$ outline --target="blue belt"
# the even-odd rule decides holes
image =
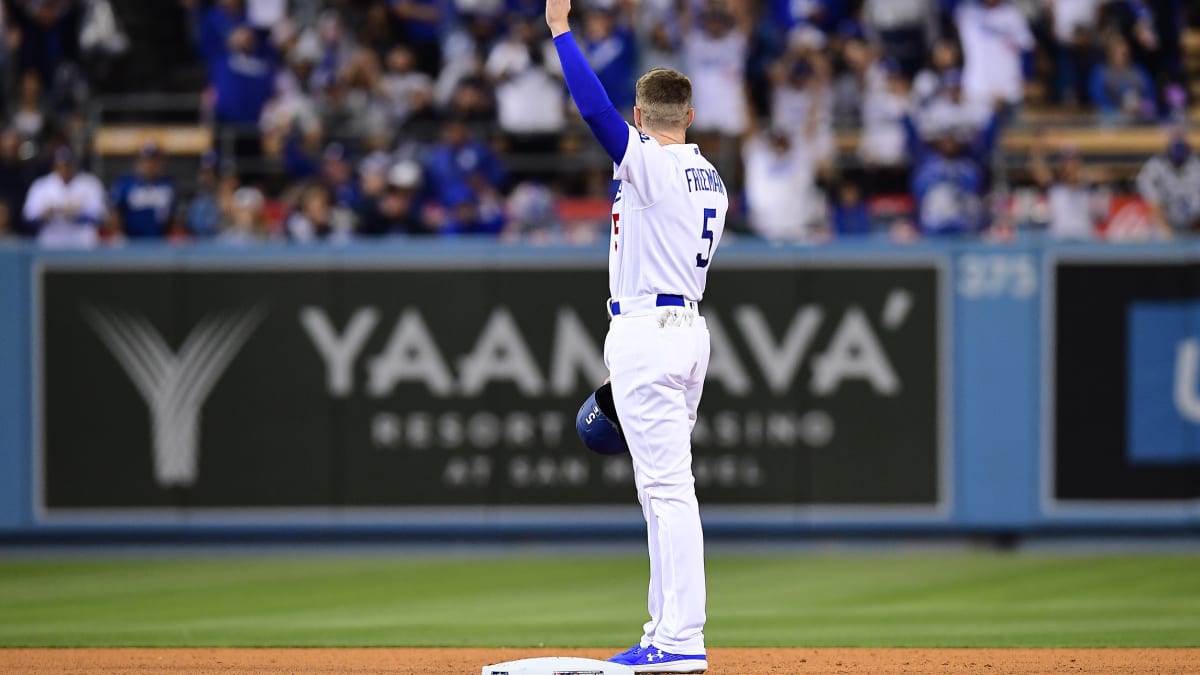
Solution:
[[[657,295],[655,305],[658,307],[664,307],[673,306],[682,307],[686,306],[686,302],[682,295],[660,294]],[[610,307],[612,316],[617,316],[621,314],[620,301],[612,301]]]

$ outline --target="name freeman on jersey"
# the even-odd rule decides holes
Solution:
[[[693,168],[685,169],[685,174],[688,185],[689,193],[701,191],[717,192],[724,195],[726,191],[722,181],[720,177],[715,169]]]

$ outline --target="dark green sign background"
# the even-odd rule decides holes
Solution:
[[[42,273],[41,357],[43,502],[46,508],[355,506],[629,504],[634,497],[628,457],[598,458],[584,451],[574,432],[575,411],[605,370],[599,360],[607,324],[605,275],[601,269],[437,269],[423,270],[285,269],[88,270],[49,268]],[[703,311],[714,334],[714,353],[695,437],[695,472],[703,504],[935,505],[939,497],[939,352],[941,345],[938,271],[931,266],[714,270]],[[167,484],[156,478],[152,407],[98,331],[95,316],[152,329],[175,356],[207,320],[221,336],[252,311],[260,317],[199,406],[196,471],[189,480]],[[312,335],[315,321],[341,340],[354,325],[362,338],[340,378],[333,376]],[[164,399],[159,409],[183,410],[176,399]],[[533,368],[513,371],[527,357]]]

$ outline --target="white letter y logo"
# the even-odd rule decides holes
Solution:
[[[193,485],[198,476],[198,448],[201,408],[222,374],[267,313],[260,307],[206,317],[188,335],[177,353],[172,353],[166,342],[145,317],[88,307],[83,309],[85,317],[125,371],[148,405],[151,417],[154,469],[157,482],[162,487]]]

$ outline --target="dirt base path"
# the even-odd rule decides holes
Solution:
[[[341,675],[358,674],[403,675],[476,675],[487,664],[528,657],[562,655],[605,659],[614,650],[528,649],[236,649],[219,648],[179,649],[0,649],[0,674],[55,675],[143,674],[200,675],[239,673],[274,675]],[[1200,673],[1200,649],[711,649],[709,675],[809,675],[847,673],[869,673],[873,675],[985,673],[989,674],[1086,673],[1162,675]]]

